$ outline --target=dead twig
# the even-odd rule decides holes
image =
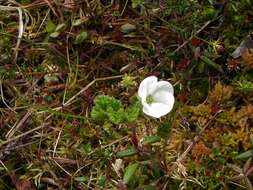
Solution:
[[[17,10],[19,15],[19,21],[18,34],[17,41],[16,45],[14,49],[14,58],[13,62],[16,64],[17,59],[18,55],[18,49],[20,45],[21,41],[24,31],[23,15],[22,9],[20,7],[16,7],[2,6],[0,4],[0,10],[7,10],[11,11],[13,10]]]
[[[8,139],[13,136],[16,131],[23,125],[32,114],[32,112],[34,111],[30,110],[22,117],[22,119],[10,129],[6,135],[7,140]]]
[[[173,51],[173,54],[176,53],[186,45],[190,42],[191,42],[191,41],[194,37],[198,36],[199,32],[200,33],[208,26],[212,23],[220,18],[220,16],[217,17],[212,20],[207,21],[203,26],[192,35],[182,44]],[[156,70],[159,66],[160,68],[164,63],[165,65],[164,61],[163,63],[159,63],[155,68]]]
[[[15,113],[16,113],[16,111],[8,105],[5,101],[3,90],[2,81],[0,78],[0,94],[3,104],[10,110]]]
[[[25,136],[36,131],[45,127],[47,125],[43,124],[45,125],[42,125],[28,131],[14,137],[10,139],[7,139],[7,140],[0,143],[0,148],[4,145],[16,140]]]
[[[87,85],[83,88],[77,93],[73,96],[60,107],[54,108],[54,110],[58,110],[63,108],[64,107],[69,105],[80,95],[90,87],[96,83],[96,82],[103,81],[111,80],[115,79],[122,78],[123,75],[118,75],[116,76],[108,77],[104,77],[95,79],[92,81]]]

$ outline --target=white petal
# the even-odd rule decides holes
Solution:
[[[174,98],[173,94],[169,93],[171,92],[164,91],[160,90],[162,91],[156,91],[152,96],[154,100],[155,103],[161,103],[165,104],[170,105],[173,107],[174,102]]]
[[[138,96],[143,99],[147,99],[146,98],[148,94],[148,89],[150,89],[150,87],[154,85],[151,85],[157,83],[157,79],[158,81],[157,77],[153,76],[151,76],[146,78],[140,83],[140,85],[138,91]]]
[[[165,115],[171,111],[173,107],[173,106],[161,103],[152,103],[151,105],[145,104],[143,106],[143,111],[145,114],[155,118],[159,118]]]
[[[170,92],[173,96],[174,92],[174,89],[172,85],[167,81],[160,81],[156,83],[155,88],[151,89],[150,88],[150,93],[153,94],[157,91],[163,91]]]

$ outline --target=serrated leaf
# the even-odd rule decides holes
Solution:
[[[236,159],[246,159],[252,157],[253,157],[253,149],[247,151],[243,153],[242,153],[239,155],[234,158]]]
[[[154,144],[152,143],[160,142],[161,141],[161,137],[155,135],[153,136],[148,136],[144,137],[143,143],[146,144]]]
[[[137,163],[132,164],[128,165],[128,166],[125,171],[123,179],[123,182],[126,184],[128,184],[134,176],[135,173],[138,168],[139,164]]]
[[[107,115],[108,115],[110,121],[114,124],[119,124],[123,122],[125,117],[124,117],[125,115],[124,110],[125,109],[121,108],[118,110],[117,111],[112,109],[113,108],[109,108],[107,111]]]
[[[75,44],[81,44],[86,38],[87,40],[88,34],[89,33],[82,31],[84,32],[79,33],[76,37],[74,43]]]
[[[103,96],[97,96],[95,99],[95,105],[92,110],[91,115],[91,116],[94,120],[103,122],[108,121],[110,121],[115,124],[118,124],[124,121],[124,109],[122,103],[118,100],[113,97],[107,96],[101,95]]]
[[[118,158],[129,157],[134,155],[137,154],[137,150],[134,148],[128,148],[130,149],[123,150],[116,153],[116,157]]]
[[[126,119],[128,122],[132,122],[136,120],[137,120],[138,117],[140,112],[141,107],[139,102],[137,102],[131,106],[130,107],[126,109],[125,115]]]
[[[94,106],[96,107],[93,107],[91,114],[92,119],[96,120],[97,121],[104,121],[108,118],[106,112],[102,110],[98,107]]]

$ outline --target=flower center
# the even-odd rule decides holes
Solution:
[[[149,105],[153,103],[154,101],[153,97],[150,95],[149,94],[146,98],[147,105],[148,103]]]

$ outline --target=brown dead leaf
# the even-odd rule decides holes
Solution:
[[[245,52],[248,48],[249,49],[253,48],[253,38],[252,40],[251,36],[247,36],[240,44],[232,54],[232,57],[235,58],[241,57]]]

